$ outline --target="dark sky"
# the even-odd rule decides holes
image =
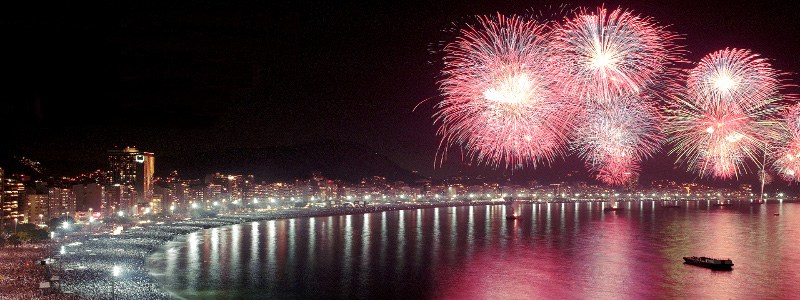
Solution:
[[[438,101],[436,56],[429,52],[431,45],[450,36],[442,31],[477,14],[526,13],[564,4],[574,7],[600,5],[601,1],[317,1],[207,1],[193,0],[164,1],[138,0],[108,4],[68,2],[61,4],[33,1],[5,6],[1,13],[4,84],[0,109],[4,131],[3,150],[44,160],[102,161],[105,149],[115,145],[133,145],[163,155],[232,148],[263,147],[335,139],[361,143],[378,150],[406,168],[432,174],[438,142],[431,116],[433,104]],[[697,60],[708,52],[727,47],[749,48],[772,59],[776,68],[793,73],[800,69],[800,1],[656,1],[607,1],[606,7],[622,6],[653,18],[684,35],[690,59]],[[429,98],[418,110],[413,107]],[[788,76],[797,84],[797,74]]]

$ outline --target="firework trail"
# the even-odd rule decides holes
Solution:
[[[571,145],[572,150],[580,156],[586,163],[590,171],[597,173],[597,178],[605,183],[613,185],[621,185],[638,175],[640,162],[645,158],[649,157],[660,149],[663,134],[659,125],[661,116],[649,101],[643,97],[622,96],[602,104],[589,105],[586,110],[580,126],[576,130],[576,136]]]
[[[442,147],[459,146],[466,150],[467,154],[478,162],[496,166],[508,166],[534,165],[542,161],[550,163],[555,157],[563,155],[573,122],[572,117],[576,108],[563,101],[555,86],[559,69],[552,61],[548,46],[549,34],[545,25],[515,16],[509,17],[498,15],[494,17],[477,17],[478,24],[461,30],[459,38],[445,46],[443,78],[439,83],[444,99],[437,105],[436,122],[440,124],[438,133],[442,138]]]
[[[636,95],[642,92],[653,92],[668,96],[676,86],[675,81],[679,76],[675,64],[682,62],[683,50],[675,44],[677,36],[649,18],[636,15],[627,10],[617,9],[610,12],[602,7],[593,12],[582,10],[572,17],[557,25],[554,31],[553,48],[558,50],[557,57],[563,67],[561,79],[563,92],[585,101],[606,101],[615,99],[621,95]]]

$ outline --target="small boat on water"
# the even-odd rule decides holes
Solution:
[[[607,207],[603,210],[606,211],[621,211],[625,208],[621,207]]]
[[[508,212],[505,220],[512,221],[519,219],[521,217],[518,215],[519,209],[519,202],[512,199],[511,199],[509,203],[507,205]]]
[[[775,216],[779,216],[781,214],[777,213],[772,214]]]
[[[734,265],[730,259],[717,259],[705,257],[699,257],[693,256],[691,257],[683,257],[685,263],[708,268],[716,270],[731,270]]]

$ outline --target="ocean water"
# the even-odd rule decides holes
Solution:
[[[718,207],[707,201],[687,201],[678,208],[661,207],[660,202],[623,202],[624,211],[606,212],[604,203],[578,203],[524,204],[519,207],[520,219],[511,222],[505,219],[508,208],[502,205],[421,209],[354,215],[255,222],[205,230],[181,237],[167,244],[148,259],[148,268],[161,284],[178,299],[329,299],[333,298],[488,299],[739,299],[796,298],[800,290],[800,203],[778,202],[757,205],[734,201],[732,206]],[[707,256],[732,259],[735,265],[732,271],[717,271],[684,264],[682,256]]]

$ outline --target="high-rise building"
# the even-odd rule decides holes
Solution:
[[[154,154],[149,152],[143,152],[133,147],[127,147],[121,150],[118,149],[108,150],[108,158],[111,175],[111,183],[127,186],[132,186],[137,195],[136,204],[140,209],[148,206],[152,199],[153,193]]]
[[[2,204],[0,205],[0,209],[2,209],[2,217],[4,222],[9,222],[17,219],[21,222],[20,206],[25,199],[25,195],[26,191],[23,182],[15,177],[14,178],[8,177],[3,177],[3,189]]]
[[[27,205],[25,211],[27,218],[26,222],[30,223],[43,224],[47,221],[51,219],[50,215],[48,213],[48,205],[49,195],[47,194],[32,193],[27,195]]]
[[[70,188],[66,188],[53,187],[49,189],[48,196],[48,205],[47,214],[48,218],[57,218],[63,216],[70,216],[75,213],[76,203],[75,193]]]
[[[105,195],[102,210],[104,214],[112,214],[122,212],[128,214],[137,212],[136,193],[131,186],[117,184],[105,187]]]
[[[242,200],[243,196],[243,188],[246,180],[244,176],[240,175],[226,175],[218,173],[206,175],[205,182],[211,186],[220,186],[221,188],[220,193],[212,195],[216,200],[235,201]]]

